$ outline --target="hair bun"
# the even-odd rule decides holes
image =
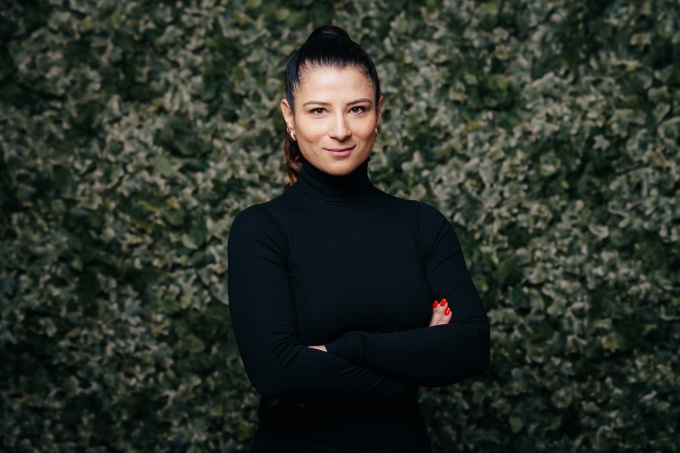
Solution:
[[[348,33],[343,29],[339,27],[331,25],[325,25],[317,28],[309,35],[308,41],[314,38],[325,37],[338,37],[342,38],[351,39]]]

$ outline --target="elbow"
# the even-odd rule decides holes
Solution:
[[[488,324],[483,328],[477,329],[476,332],[478,348],[477,360],[473,367],[473,376],[478,376],[486,374],[488,372],[490,365],[490,333]]]
[[[488,372],[490,365],[490,352],[487,347],[486,351],[482,351],[479,359],[473,368],[472,375],[475,376],[480,376],[485,374]]]
[[[263,375],[257,378],[250,378],[252,384],[255,389],[263,398],[272,399],[276,399],[285,398],[293,392],[289,385],[283,380],[277,379],[275,373]]]
[[[266,375],[260,375],[260,373],[252,373],[251,370],[246,369],[247,373],[249,379],[251,384],[260,396],[266,398],[274,398],[278,390],[276,387],[276,382],[273,380],[266,377]]]
[[[286,397],[283,393],[283,389],[271,382],[258,382],[256,383],[251,380],[253,386],[260,396],[267,399],[274,399]]]
[[[467,319],[462,324],[466,326],[467,333],[465,336],[465,342],[469,348],[465,356],[466,360],[465,378],[483,375],[487,373],[490,367],[491,346],[490,335],[490,326],[488,318],[485,313],[481,315]]]
[[[460,370],[460,363],[456,366],[452,363],[452,368],[458,370],[458,377],[456,381],[467,379],[472,377],[481,376],[488,372],[490,365],[490,336],[488,324],[481,324],[470,330],[469,343],[469,349],[465,355],[464,368]]]
[[[447,370],[446,374],[440,376],[440,378],[422,385],[435,387],[451,385],[473,377],[485,375],[488,372],[490,364],[490,338],[488,325],[474,328],[469,330],[467,338],[469,347],[457,354],[452,354],[447,366],[441,369]]]
[[[246,367],[251,384],[260,395],[265,398],[276,399],[286,398],[298,394],[304,390],[304,379],[302,379],[298,368],[289,364],[293,358],[287,355],[284,359],[281,355],[271,354],[270,360],[262,361],[258,361],[257,367]]]

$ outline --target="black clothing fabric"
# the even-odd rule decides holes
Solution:
[[[259,413],[259,425],[252,451],[405,452],[429,451],[429,438],[416,401],[418,386],[445,386],[485,372],[489,364],[489,321],[465,264],[459,242],[449,222],[440,212],[424,203],[396,198],[375,188],[368,178],[367,161],[348,176],[331,176],[305,162],[299,180],[284,194],[266,203],[251,206],[236,217],[230,231],[228,249],[229,299],[235,336],[249,379],[263,398]],[[433,300],[446,298],[454,316],[449,325],[429,327]],[[327,353],[307,347],[312,345],[326,345]]]

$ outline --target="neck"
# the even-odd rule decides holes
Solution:
[[[337,202],[351,202],[356,201],[364,197],[370,192],[373,187],[368,177],[368,159],[349,174],[337,176],[328,174],[317,168],[307,161],[303,160],[302,169],[298,181],[293,185],[311,197],[326,201]]]

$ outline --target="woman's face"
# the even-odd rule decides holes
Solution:
[[[348,67],[341,69],[313,66],[304,69],[301,73],[300,83],[295,93],[295,110],[292,111],[286,99],[281,101],[281,107],[287,126],[294,132],[302,154],[307,161],[317,168],[331,175],[345,175],[353,171],[368,158],[372,150],[383,103],[382,95],[376,106],[375,99],[375,91],[371,79],[356,67]]]

